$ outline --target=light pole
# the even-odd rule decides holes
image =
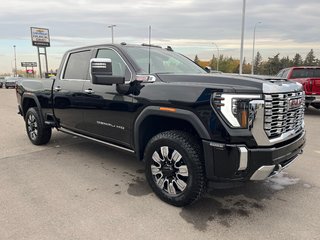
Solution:
[[[114,43],[114,27],[116,27],[116,25],[109,25],[108,28],[111,28],[111,32],[112,44]]]
[[[14,58],[15,64],[14,75],[16,78],[17,74],[17,69],[16,56],[16,45],[13,45],[14,51]]]
[[[253,76],[254,72],[254,63],[255,47],[255,37],[257,24],[261,24],[260,20],[259,22],[255,23],[254,27],[253,36],[253,45],[252,58],[252,62],[251,73]]]
[[[243,64],[243,51],[244,35],[245,19],[245,14],[246,4],[246,0],[243,0],[243,4],[242,17],[242,26],[241,41],[240,58],[240,63],[239,74],[242,74]]]
[[[219,71],[219,65],[220,53],[218,45],[214,42],[213,43],[216,47],[218,52],[217,65],[217,71]]]

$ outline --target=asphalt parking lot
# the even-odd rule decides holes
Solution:
[[[188,208],[177,208],[160,201],[151,191],[144,178],[143,164],[130,155],[101,145],[54,131],[51,141],[47,146],[35,146],[31,144],[25,132],[23,119],[17,114],[17,103],[14,90],[0,89],[0,239],[42,239],[172,239],[279,239],[320,239],[320,213],[319,209],[320,189],[320,111],[310,108],[306,113],[305,120],[307,132],[307,143],[303,155],[284,172],[264,182],[254,182],[237,189],[213,191],[208,194],[198,203]]]

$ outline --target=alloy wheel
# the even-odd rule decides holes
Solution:
[[[36,140],[36,139],[38,136],[38,126],[35,116],[32,114],[31,113],[28,117],[27,121],[27,125],[28,133],[30,137],[32,140]]]
[[[186,189],[188,182],[189,176],[188,167],[184,160],[182,156],[178,151],[167,146],[162,146],[153,153],[152,158],[151,170],[154,181],[161,190],[165,192],[171,196],[175,196],[180,194]]]

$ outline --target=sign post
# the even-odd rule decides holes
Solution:
[[[42,78],[41,58],[40,56],[43,55],[45,56],[46,72],[48,72],[48,67],[47,54],[46,47],[50,47],[50,42],[49,29],[44,28],[32,27],[31,28],[31,35],[32,45],[37,47],[38,56],[39,68],[40,78]],[[40,51],[41,47],[44,51],[42,52]]]

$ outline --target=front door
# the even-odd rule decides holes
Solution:
[[[100,139],[122,145],[127,147],[131,147],[131,137],[133,116],[131,108],[132,108],[132,96],[118,93],[115,84],[109,86],[105,85],[97,85],[93,84],[89,81],[86,81],[84,85],[84,91],[86,94],[86,109],[84,112],[84,121],[87,134]],[[119,53],[115,50],[111,48],[104,48],[97,51],[96,58],[109,58],[112,62],[113,75],[125,77],[126,84],[129,83],[132,77],[132,72]]]

